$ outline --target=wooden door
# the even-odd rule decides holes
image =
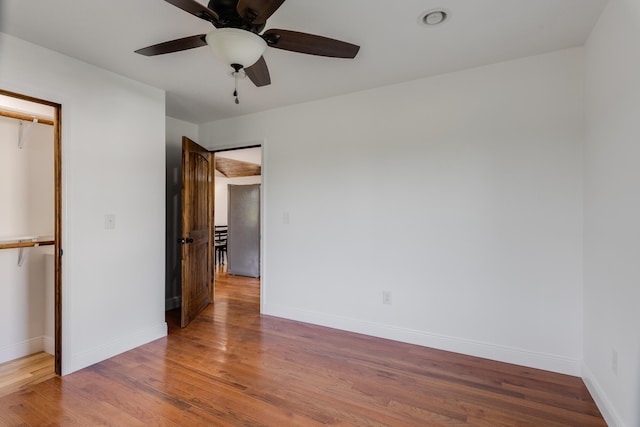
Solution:
[[[213,156],[204,148],[187,138],[183,136],[182,157],[182,237],[179,241],[182,245],[182,294],[181,327],[187,326],[213,299],[212,248],[213,214]]]

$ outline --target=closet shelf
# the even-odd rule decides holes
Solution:
[[[20,268],[30,252],[30,248],[39,246],[54,245],[55,241],[53,236],[22,236],[16,237],[0,238],[0,249],[19,249],[17,264]]]

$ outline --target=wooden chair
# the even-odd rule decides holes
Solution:
[[[227,248],[228,226],[214,226],[214,237],[215,257],[215,261],[216,265],[220,265],[225,264],[226,260]]]

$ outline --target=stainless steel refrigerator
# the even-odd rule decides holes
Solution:
[[[227,250],[228,273],[233,274],[254,277],[260,277],[260,184],[251,185],[228,185],[228,227]]]

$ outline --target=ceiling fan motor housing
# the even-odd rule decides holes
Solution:
[[[214,25],[218,28],[236,28],[246,30],[258,34],[264,30],[266,23],[256,24],[252,23],[257,17],[259,13],[251,9],[247,9],[246,16],[240,16],[237,9],[238,0],[210,0],[208,4],[208,8],[214,11],[218,14],[219,18],[218,22]]]

